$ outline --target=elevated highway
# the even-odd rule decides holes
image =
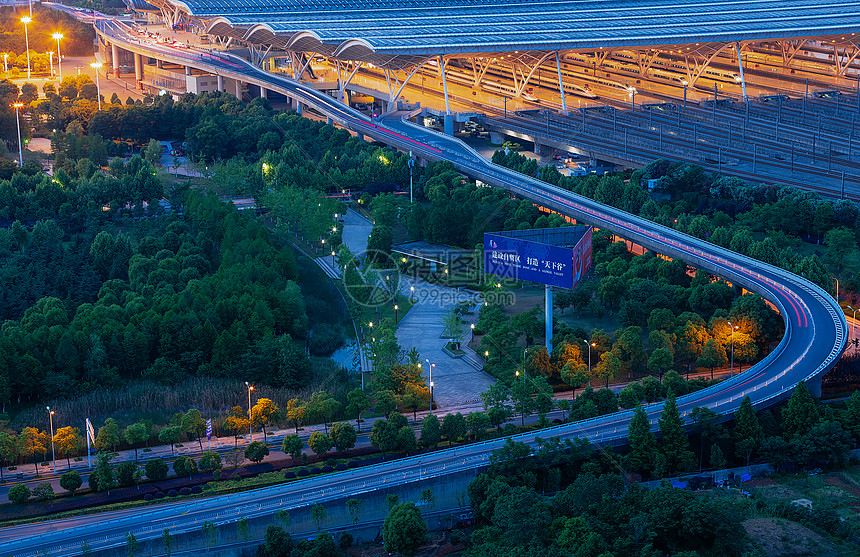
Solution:
[[[785,323],[785,338],[764,360],[730,380],[678,399],[678,407],[686,419],[695,407],[709,407],[728,419],[746,395],[758,409],[786,399],[799,381],[811,382],[813,391],[823,374],[833,367],[845,348],[848,330],[844,313],[826,292],[800,277],[619,210],[598,203],[490,163],[461,142],[407,122],[394,113],[376,122],[306,85],[259,70],[239,58],[186,51],[163,52],[160,45],[141,46],[120,24],[104,21],[97,24],[98,31],[127,49],[248,82],[282,93],[327,115],[341,126],[431,160],[448,160],[464,173],[592,225],[604,228],[657,252],[676,257],[761,295],[777,307]],[[217,525],[235,522],[245,517],[269,515],[280,509],[300,508],[315,502],[358,496],[371,491],[485,467],[491,453],[503,445],[504,440],[495,440],[238,494],[41,523],[0,530],[0,550],[4,555],[29,556],[45,551],[53,555],[79,555],[84,540],[95,550],[123,547],[128,531],[141,540],[159,537],[164,527],[175,533],[198,531],[205,520]],[[515,440],[534,445],[536,437],[582,438],[600,446],[624,444],[632,411],[624,411],[580,422],[560,425],[537,432],[514,436]],[[644,407],[654,430],[663,405],[658,403]]]

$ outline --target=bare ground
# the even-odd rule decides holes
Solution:
[[[839,554],[836,546],[825,538],[809,529],[797,523],[782,519],[768,518],[758,518],[745,521],[743,525],[746,531],[760,549],[764,557],[793,557],[798,556],[837,557]]]

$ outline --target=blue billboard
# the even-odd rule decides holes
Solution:
[[[486,273],[568,289],[573,289],[591,265],[591,229],[587,228],[573,248],[558,246],[497,234],[484,234],[484,269]]]

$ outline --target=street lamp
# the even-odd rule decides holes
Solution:
[[[428,376],[430,387],[430,392],[431,396],[430,409],[431,415],[433,412],[433,397],[434,393],[433,390],[434,384],[432,380],[432,369],[433,365],[428,358],[424,360],[428,365],[428,372],[429,378]]]
[[[8,53],[3,53],[4,64],[5,78],[8,79]]]
[[[414,302],[414,290],[415,290],[414,286],[410,286],[410,300],[413,304]]]
[[[687,88],[689,83],[686,79],[682,79],[681,82],[683,86],[684,90],[684,98],[683,96],[684,102],[684,108],[686,111],[687,105]]]
[[[22,149],[21,132],[20,122],[19,115],[19,109],[23,107],[23,103],[17,102],[12,105],[15,109],[16,113],[16,120],[18,132],[19,158],[19,167],[23,167]]]
[[[635,111],[635,96],[637,91],[635,87],[628,87],[628,92],[631,97],[631,102],[632,110]]]
[[[49,55],[50,75],[52,78],[54,74],[53,63],[53,53],[54,52],[50,51],[45,54]]]
[[[395,323],[396,325],[398,321],[397,317],[398,313],[398,306],[396,303],[394,306]]]
[[[46,408],[49,414],[49,418],[51,438],[52,455],[53,473],[56,474],[56,462],[54,442],[53,438],[54,436],[52,421],[52,417],[54,414],[54,410],[53,412],[48,405]]]
[[[51,35],[57,42],[57,48],[58,62],[57,67],[58,75],[58,79],[62,82],[61,60],[60,47],[60,40],[64,38],[63,34],[59,32],[56,32]]]
[[[856,317],[857,310],[853,308],[850,305],[846,307],[851,310],[852,310],[853,313],[852,318],[852,322],[850,330],[850,335],[852,338],[856,338],[854,334],[854,329]],[[857,348],[855,343],[855,345],[855,355]]]
[[[596,346],[596,343],[590,343],[583,339],[579,339],[582,340],[588,347],[588,368],[589,384],[589,388],[591,385],[591,348],[592,346]]]
[[[249,442],[253,442],[253,437],[251,421],[251,392],[255,388],[246,381],[245,384],[248,389],[248,403],[249,411],[248,409],[249,421]]]
[[[728,325],[730,326],[731,332],[731,356],[730,373],[730,377],[734,376],[733,375],[733,363],[734,345],[734,341],[733,337],[735,328],[729,320]]]
[[[28,29],[28,25],[33,19],[29,16],[25,16],[21,18],[21,22],[24,24],[25,32],[25,41],[27,56],[27,77],[29,81],[31,74],[29,50]]]
[[[95,70],[97,86],[97,90],[98,104],[99,110],[101,110],[101,98],[100,91],[99,74],[99,70],[102,66],[101,62],[96,61],[89,65]]]

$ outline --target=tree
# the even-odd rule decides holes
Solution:
[[[294,425],[296,433],[298,432],[300,424],[304,421],[305,415],[305,404],[297,398],[293,398],[288,401],[286,410],[287,420]]]
[[[525,381],[521,381],[517,378],[511,388],[511,398],[513,405],[513,410],[521,415],[521,424],[524,425],[524,417],[532,412],[535,407],[535,402],[532,396],[532,391]],[[444,429],[444,421],[443,426]]]
[[[750,398],[747,395],[742,401],[738,410],[735,414],[735,426],[733,434],[735,442],[737,456],[744,457],[747,465],[753,452],[757,450],[764,438],[763,431],[753,408]]]
[[[407,454],[417,449],[417,441],[414,429],[407,425],[401,427],[397,430],[396,443],[399,450],[403,451]]]
[[[49,441],[49,434],[32,427],[25,427],[18,436],[19,448],[19,454],[24,457],[33,458],[33,462],[37,478],[39,474],[37,462],[37,456],[42,456],[46,454],[47,450],[47,444]]]
[[[146,476],[151,480],[158,481],[166,479],[168,471],[168,465],[161,459],[154,459],[145,463]]]
[[[441,439],[441,426],[439,420],[435,415],[432,414],[425,417],[423,421],[420,435],[422,444],[427,447],[435,447]]]
[[[171,453],[175,455],[174,448],[175,443],[179,441],[181,430],[181,426],[169,426],[161,429],[158,434],[158,439],[161,443],[170,444],[171,448]]]
[[[847,257],[857,249],[857,240],[854,231],[845,227],[833,228],[825,234],[825,243],[827,247],[827,255],[835,262],[839,273],[843,268]]]
[[[192,408],[182,416],[180,423],[181,430],[189,436],[189,440],[193,440],[196,437],[200,446],[200,450],[202,451],[202,434],[205,430],[205,422],[200,411]]]
[[[297,434],[285,435],[282,444],[282,452],[291,456],[293,462],[294,464],[296,460],[301,454],[304,446],[304,442]]]
[[[138,422],[127,426],[124,432],[124,436],[127,442],[132,445],[135,451],[135,462],[138,458],[138,444],[146,441],[149,437],[146,424],[142,422]]]
[[[371,446],[377,447],[383,454],[394,450],[397,445],[397,430],[386,420],[376,420],[373,425],[369,438]]]
[[[308,441],[308,445],[315,454],[321,456],[330,450],[333,445],[333,442],[330,436],[322,432],[317,431],[312,433]]]
[[[819,421],[819,413],[814,401],[805,383],[801,381],[797,385],[781,415],[781,424],[786,440],[790,440],[796,436],[802,436],[809,432]]]
[[[267,398],[259,398],[251,410],[251,422],[253,426],[261,427],[264,434],[264,441],[267,441],[267,437],[266,426],[273,424],[280,418],[280,410],[274,402]]]
[[[671,367],[674,363],[674,358],[670,350],[666,348],[657,348],[652,353],[648,361],[647,367],[651,373],[655,373],[662,378],[663,372]]]
[[[116,446],[120,439],[120,429],[118,423],[112,418],[107,418],[105,421],[103,426],[99,428],[98,433],[94,441],[95,448],[100,451],[105,451],[109,449],[114,452],[116,451]]]
[[[479,440],[491,426],[489,419],[485,413],[477,411],[466,414],[465,418],[468,429],[474,440]]]
[[[78,428],[67,426],[58,429],[55,433],[53,440],[55,450],[62,456],[66,456],[68,469],[70,469],[70,456],[77,453],[81,449],[82,439]]]
[[[322,529],[323,524],[327,522],[328,516],[326,509],[320,504],[318,503],[313,505],[311,509],[311,516],[315,523],[317,528],[318,533]]]
[[[0,432],[0,481],[3,480],[2,470],[9,462],[14,461],[18,454],[18,437],[7,432]]]
[[[293,548],[293,541],[291,537],[282,527],[271,524],[268,525],[265,533],[263,545],[260,547],[261,553],[267,557],[289,557]]]
[[[91,488],[95,491],[105,491],[110,495],[110,489],[117,485],[114,468],[109,464],[113,457],[112,453],[102,451],[97,454],[97,463],[95,469],[88,478],[88,482]]]
[[[695,455],[690,451],[687,436],[683,428],[683,424],[674,393],[670,391],[658,422],[661,433],[660,445],[670,469],[674,469],[678,471],[685,471],[689,469]]]
[[[198,466],[201,471],[212,472],[219,471],[222,467],[222,459],[220,454],[214,451],[209,450],[204,452],[198,460]]]
[[[244,431],[249,430],[250,422],[242,408],[238,406],[233,406],[224,422],[224,428],[233,434],[234,438],[234,447],[238,446],[238,437],[244,433]]]
[[[420,546],[427,542],[427,525],[414,503],[407,502],[398,504],[391,508],[383,524],[383,538],[388,551],[398,553],[406,557],[413,557]]]
[[[690,415],[692,420],[699,432],[700,438],[700,449],[699,470],[702,470],[704,451],[706,446],[713,442],[719,437],[725,435],[725,431],[723,427],[715,422],[718,415],[716,412],[706,407],[694,407]]]
[[[63,489],[67,491],[73,496],[74,496],[76,490],[80,488],[83,481],[80,475],[77,471],[68,471],[61,476],[59,484]]]
[[[369,395],[363,390],[358,387],[347,394],[347,400],[348,404],[347,409],[348,413],[356,415],[357,427],[360,433],[361,414],[366,410],[370,408],[371,404]]]
[[[332,425],[330,432],[330,435],[333,443],[339,452],[343,452],[354,447],[357,440],[357,434],[356,430],[352,425],[345,422],[339,422]]]
[[[161,537],[162,541],[165,548],[166,555],[169,557],[170,556],[173,544],[173,537],[170,533],[170,528],[163,528]]]
[[[116,475],[117,483],[121,486],[129,486],[133,484],[135,480],[135,473],[137,470],[137,466],[135,462],[125,461],[119,464],[116,469]]]
[[[630,450],[627,456],[627,462],[632,470],[642,472],[648,472],[652,470],[657,452],[656,440],[651,430],[647,415],[640,404],[636,409],[628,427],[628,438],[630,445]]]
[[[600,354],[600,359],[596,371],[596,377],[604,379],[607,389],[610,381],[618,376],[622,368],[622,361],[611,351]]]
[[[150,139],[148,144],[144,149],[142,154],[144,159],[153,165],[159,164],[161,158],[164,153],[164,146],[159,143],[157,139]]]
[[[346,505],[348,511],[351,517],[353,525],[356,525],[360,518],[361,514],[362,504],[361,500],[354,498],[347,500]]]
[[[31,495],[31,492],[29,488],[26,484],[21,483],[15,485],[9,490],[8,495],[9,500],[13,503],[18,504],[22,504],[28,501]]]
[[[728,360],[726,356],[726,352],[724,346],[714,339],[708,339],[702,350],[701,356],[698,357],[697,364],[705,367],[709,367],[711,371],[711,379],[713,379],[714,367],[725,365]]]
[[[306,406],[306,413],[312,421],[323,421],[325,433],[328,434],[328,424],[341,411],[341,404],[330,395],[322,391],[313,394]]]
[[[264,442],[254,441],[247,446],[244,452],[244,457],[256,463],[261,462],[265,457],[269,455],[269,448]]]
[[[459,412],[455,414],[447,414],[443,419],[441,429],[442,433],[449,442],[451,444],[464,437],[467,429],[465,418]]]
[[[179,477],[187,477],[196,473],[198,469],[197,464],[194,459],[186,456],[180,456],[174,461],[173,466],[174,473]]]

